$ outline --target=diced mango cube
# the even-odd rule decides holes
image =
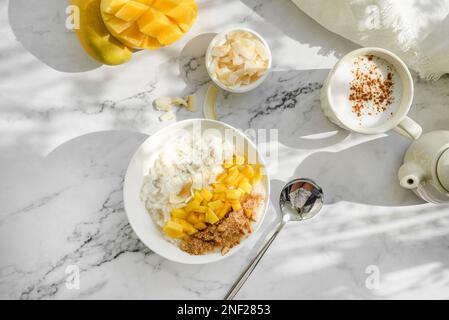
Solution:
[[[172,208],[171,215],[174,219],[175,218],[185,219],[187,217],[187,213],[181,208],[174,208],[173,210]]]
[[[227,172],[225,171],[223,172],[216,177],[216,181],[218,182],[222,182],[227,175]]]
[[[200,223],[196,223],[194,226],[195,228],[199,230],[203,230],[207,228],[207,225],[203,222],[198,222]]]
[[[146,37],[142,44],[142,48],[147,49],[156,49],[161,47],[162,45],[158,40],[150,36],[146,36]]]
[[[234,185],[232,186],[236,187],[238,186],[245,177],[245,176],[241,174],[240,173],[235,181]]]
[[[216,212],[223,207],[224,203],[222,200],[215,200],[217,201],[213,201],[208,203],[208,207],[212,210]]]
[[[240,201],[236,200],[232,200],[234,201],[231,201],[232,209],[235,211],[237,211],[241,209],[242,207]]]
[[[189,214],[186,219],[188,222],[194,225],[197,223],[201,222],[200,221],[198,217],[198,214],[192,212],[192,213]]]
[[[187,204],[184,209],[187,213],[194,211],[198,208],[200,207],[200,202],[195,200],[192,200],[188,203]]]
[[[228,170],[229,175],[232,174],[236,173],[234,172],[239,172],[239,169],[237,165],[232,165],[234,166],[231,166]]]
[[[205,206],[199,206],[195,208],[194,211],[198,213],[205,213],[207,211],[207,207]]]
[[[249,182],[247,178],[244,178],[240,183],[238,188],[242,190],[246,193],[251,193],[252,189],[252,185]]]
[[[218,215],[217,215],[219,219],[221,219],[228,213],[231,208],[231,204],[228,202],[226,202],[223,206],[218,213]]]
[[[174,238],[181,238],[185,236],[186,234],[182,231],[184,231],[184,227],[182,225],[170,220],[170,221],[167,222],[163,228],[164,233],[168,236]]]
[[[184,219],[174,218],[173,221],[183,226],[183,232],[188,233],[186,234],[191,235],[197,232],[198,230],[191,224],[185,220]]]
[[[204,198],[203,197],[201,193],[199,193],[201,192],[196,190],[194,193],[193,199],[199,202],[200,203],[202,202]]]
[[[156,0],[153,5],[153,7],[160,11],[164,11],[162,12],[168,11],[178,6],[179,6],[182,1],[180,0]]]
[[[114,17],[108,21],[109,25],[110,28],[115,32],[119,34],[126,30],[132,26],[133,22],[128,22],[118,18]]]
[[[228,186],[232,185],[236,185],[235,184],[239,176],[239,171],[237,170],[232,172],[230,172],[225,180],[225,182]]]
[[[226,199],[226,192],[221,192],[219,193],[215,193],[212,199],[210,200],[215,201],[220,200],[225,201]]]
[[[245,215],[249,218],[251,218],[253,213],[254,212],[250,209],[246,209],[246,208],[244,209]]]
[[[115,14],[116,17],[129,22],[131,21],[135,21],[149,9],[150,8],[146,5],[142,3],[135,1],[129,1],[119,9]]]
[[[195,19],[196,17],[196,13],[194,9],[187,5],[183,4],[173,8],[167,12],[166,11],[166,15],[170,17],[180,24],[180,26],[183,24],[187,25],[191,25]]]
[[[144,4],[148,6],[152,5],[155,0],[132,0],[143,4]]]
[[[205,220],[207,222],[211,224],[214,224],[219,221],[219,219],[215,213],[209,208],[206,213]]]
[[[142,44],[145,39],[145,35],[140,32],[135,24],[134,23],[131,27],[124,31],[120,34],[123,40],[128,44],[133,47],[138,47]]]
[[[199,212],[198,217],[199,222],[205,222],[206,218],[205,217],[206,214],[204,213],[200,213]],[[207,209],[206,210],[207,212]]]
[[[225,185],[221,184],[215,184],[214,187],[214,193],[219,193],[226,192],[228,189]]]
[[[177,25],[175,25],[171,22],[169,18],[162,13],[152,9],[143,14],[137,22],[141,32],[153,37],[157,39],[160,43],[164,44],[168,44],[175,41],[183,35],[183,34]]]
[[[233,189],[235,190],[228,190],[226,193],[226,198],[230,200],[239,200],[242,194],[242,191],[238,189]]]
[[[213,194],[207,189],[205,188],[203,188],[200,193],[204,200],[206,200],[208,203],[212,198]]]
[[[112,0],[108,1],[102,1],[101,4],[101,10],[106,13],[111,14],[115,14],[120,8],[126,4],[129,0]]]
[[[241,170],[242,174],[246,176],[249,179],[251,179],[254,175],[255,172],[253,166],[249,165],[245,165]]]
[[[125,45],[131,48],[146,49],[155,49],[172,43],[181,38],[183,34],[189,30],[197,17],[197,6],[195,1],[189,0],[98,0],[102,18],[109,32],[116,38]],[[138,29],[140,34],[137,39],[132,39],[136,32],[127,32],[129,28]],[[124,32],[127,36],[122,36]]]
[[[183,34],[180,28],[176,25],[171,24],[166,28],[160,31],[160,32],[157,37],[158,41],[166,45],[170,44],[180,39],[183,35]]]

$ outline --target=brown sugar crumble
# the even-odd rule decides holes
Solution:
[[[242,238],[246,235],[252,232],[251,227],[251,221],[255,221],[255,213],[262,201],[261,196],[251,196],[246,197],[241,210],[231,212],[224,218],[216,224],[208,226],[207,228],[190,236],[183,238],[180,246],[181,250],[193,255],[201,255],[209,252],[217,248],[219,248],[223,256],[233,247],[239,244]]]
[[[394,90],[393,71],[391,66],[387,66],[387,74],[384,76],[374,61],[376,58],[372,55],[360,56],[354,61],[353,68],[351,71],[354,79],[350,82],[349,93],[349,100],[351,104],[353,113],[359,118],[365,115],[372,116],[385,112],[394,101],[393,90]]]

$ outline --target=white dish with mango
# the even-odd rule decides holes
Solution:
[[[235,128],[218,121],[197,119],[181,121],[161,130],[146,140],[137,151],[131,161],[126,174],[124,186],[124,200],[126,212],[131,225],[138,236],[151,250],[172,261],[191,264],[202,264],[220,260],[236,252],[244,241],[256,231],[261,224],[267,209],[270,189],[269,180],[264,174],[264,165],[255,145],[243,134]]]

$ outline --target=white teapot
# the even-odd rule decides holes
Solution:
[[[398,177],[402,187],[413,190],[416,194],[428,202],[435,203],[449,203],[449,131],[435,131],[422,135],[420,139],[414,142],[405,154],[404,163],[399,170]]]

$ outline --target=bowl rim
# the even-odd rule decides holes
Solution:
[[[256,152],[258,159],[265,168],[266,164],[264,159],[259,152],[256,145],[240,130],[230,125],[220,121],[207,119],[188,119],[176,122],[157,131],[142,142],[136,150],[130,160],[126,171],[123,186],[123,200],[126,216],[131,227],[138,238],[143,244],[155,253],[164,258],[177,263],[186,264],[207,264],[223,260],[231,256],[243,247],[246,241],[257,233],[263,223],[269,207],[271,188],[269,176],[266,173],[266,180],[265,201],[263,211],[262,211],[255,227],[241,242],[241,243],[234,247],[225,255],[220,255],[216,258],[204,261],[204,257],[208,254],[199,256],[189,255],[190,259],[178,259],[166,254],[156,246],[152,246],[141,238],[134,224],[135,222],[130,213],[131,212],[128,201],[127,192],[129,181],[129,174],[132,169],[131,165],[139,155],[139,152],[144,144],[150,139],[154,138],[155,135],[161,135],[170,130],[178,126],[182,126],[190,123],[192,124],[196,122],[205,123],[209,123],[233,130],[242,135],[246,143],[256,150]],[[152,223],[154,223],[156,228],[159,228],[154,221],[148,212],[146,212]],[[202,261],[195,261],[195,257],[203,257]],[[165,239],[163,239],[173,246],[177,246]]]
[[[257,32],[249,28],[243,27],[233,27],[225,30],[215,35],[213,39],[210,42],[206,51],[205,60],[206,69],[209,76],[214,83],[222,89],[229,92],[234,93],[245,93],[253,90],[260,86],[266,79],[270,73],[272,66],[272,53],[270,47],[264,38]],[[237,87],[229,87],[225,85],[214,76],[210,69],[210,63],[212,59],[211,54],[212,49],[217,41],[221,39],[227,34],[234,31],[246,31],[256,36],[264,45],[267,49],[269,55],[268,64],[267,70],[263,76],[254,82],[250,84]]]

